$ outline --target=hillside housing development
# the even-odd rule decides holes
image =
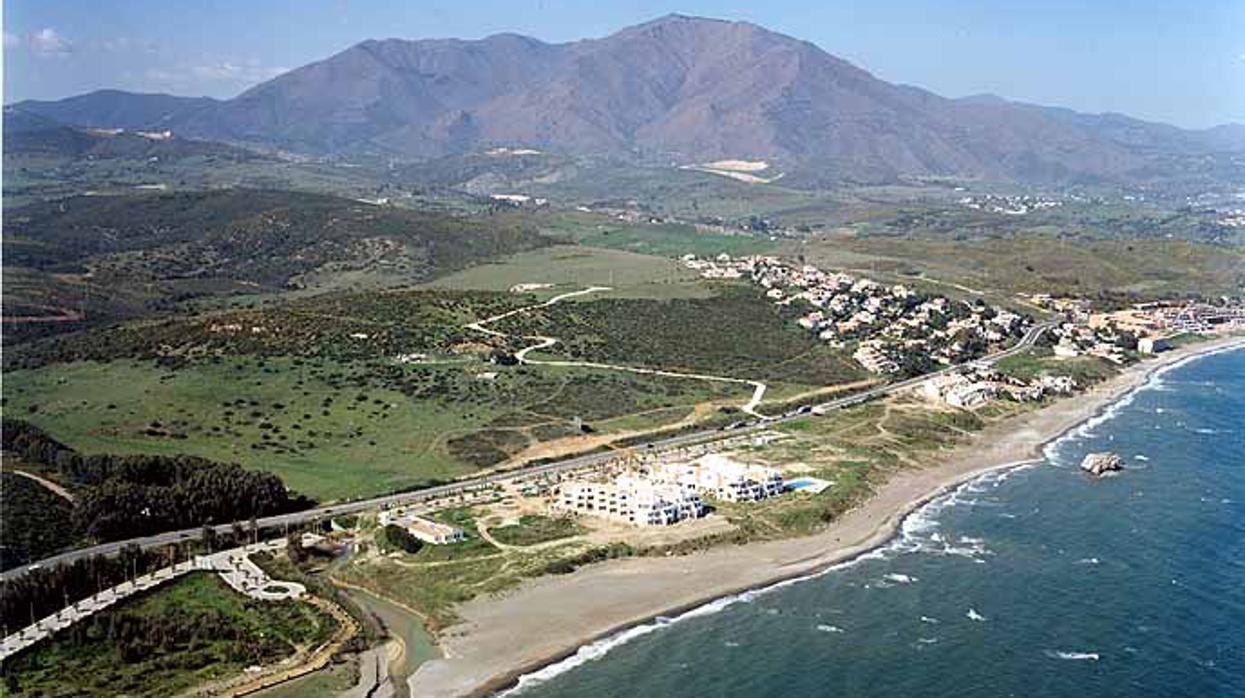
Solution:
[[[807,264],[796,266],[770,256],[731,257],[724,253],[709,260],[688,254],[681,259],[684,265],[708,279],[747,279],[765,289],[765,296],[779,305],[801,310],[796,324],[838,349],[854,347],[853,358],[868,371],[880,374],[924,372],[937,365],[949,365],[969,361],[1022,336],[1033,323],[1030,318],[983,301],[960,301],[920,292],[901,284],[888,286],[870,279],[839,272],[826,272]]]

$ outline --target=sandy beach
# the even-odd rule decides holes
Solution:
[[[411,679],[412,696],[482,695],[504,688],[520,676],[575,653],[579,647],[656,617],[673,615],[715,599],[792,578],[808,575],[876,548],[891,539],[905,516],[919,506],[965,481],[993,469],[1011,467],[1040,457],[1042,446],[1098,414],[1128,392],[1143,384],[1154,371],[1198,354],[1245,345],[1245,339],[1236,336],[1174,350],[1131,367],[1085,393],[995,425],[975,435],[971,442],[946,453],[937,466],[898,475],[879,488],[875,495],[814,536],[729,547],[680,557],[623,559],[589,566],[569,575],[535,579],[502,596],[472,600],[457,609],[462,621],[441,633],[440,642],[446,657],[423,664]]]

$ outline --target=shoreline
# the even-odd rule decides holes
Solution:
[[[948,452],[937,466],[896,475],[878,488],[871,497],[820,532],[810,536],[715,548],[694,554],[668,558],[630,558],[587,567],[565,576],[538,578],[498,597],[475,599],[460,606],[461,622],[447,628],[438,641],[445,658],[424,663],[409,681],[413,696],[489,695],[522,685],[522,679],[549,670],[560,674],[563,662],[583,663],[603,654],[611,647],[658,628],[667,617],[677,620],[701,609],[711,611],[734,602],[740,594],[763,591],[819,575],[859,560],[895,540],[905,520],[927,504],[986,474],[1042,462],[1047,447],[1109,412],[1116,404],[1149,383],[1160,372],[1206,355],[1245,348],[1245,338],[1228,337],[1179,348],[1132,366],[1086,392],[1001,422],[975,434],[971,441]]]

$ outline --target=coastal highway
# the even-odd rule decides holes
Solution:
[[[516,478],[564,472],[601,464],[617,457],[617,452],[605,451],[504,471],[500,471],[443,485],[362,500],[343,502],[301,511],[258,519],[260,528],[274,528],[299,525],[328,517],[360,512],[387,506],[413,504]],[[95,555],[113,555],[126,545],[137,545],[144,548],[156,547],[195,538],[201,534],[201,527],[102,544],[70,551],[0,573],[0,580],[6,581],[21,576],[33,568],[48,567]],[[666,449],[741,435],[804,417],[810,410],[800,409],[780,416],[760,418],[731,428],[691,432],[655,440],[645,445],[646,449]],[[951,366],[934,372],[857,393],[813,406],[811,412],[819,415],[914,387],[937,376],[957,370],[963,366]],[[1023,351],[1032,346],[1053,324],[1045,323],[1031,327],[1016,344],[1006,350],[978,359],[975,363],[991,363]],[[217,531],[223,533],[229,531],[233,523],[214,526]]]

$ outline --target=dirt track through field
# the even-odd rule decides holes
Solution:
[[[757,417],[765,417],[756,410],[769,386],[759,381],[707,374],[701,374],[596,362],[565,360],[543,360],[527,358],[529,353],[550,348],[559,342],[558,338],[538,335],[522,337],[537,342],[516,352],[515,357],[522,364],[567,367],[576,367],[618,371],[640,374],[747,385],[753,388],[752,396],[739,408],[742,412]],[[507,337],[505,333],[485,327],[490,324],[511,317],[554,305],[566,299],[604,291],[611,291],[611,287],[593,286],[581,290],[557,295],[542,303],[523,307],[465,325],[465,328],[499,337]]]

